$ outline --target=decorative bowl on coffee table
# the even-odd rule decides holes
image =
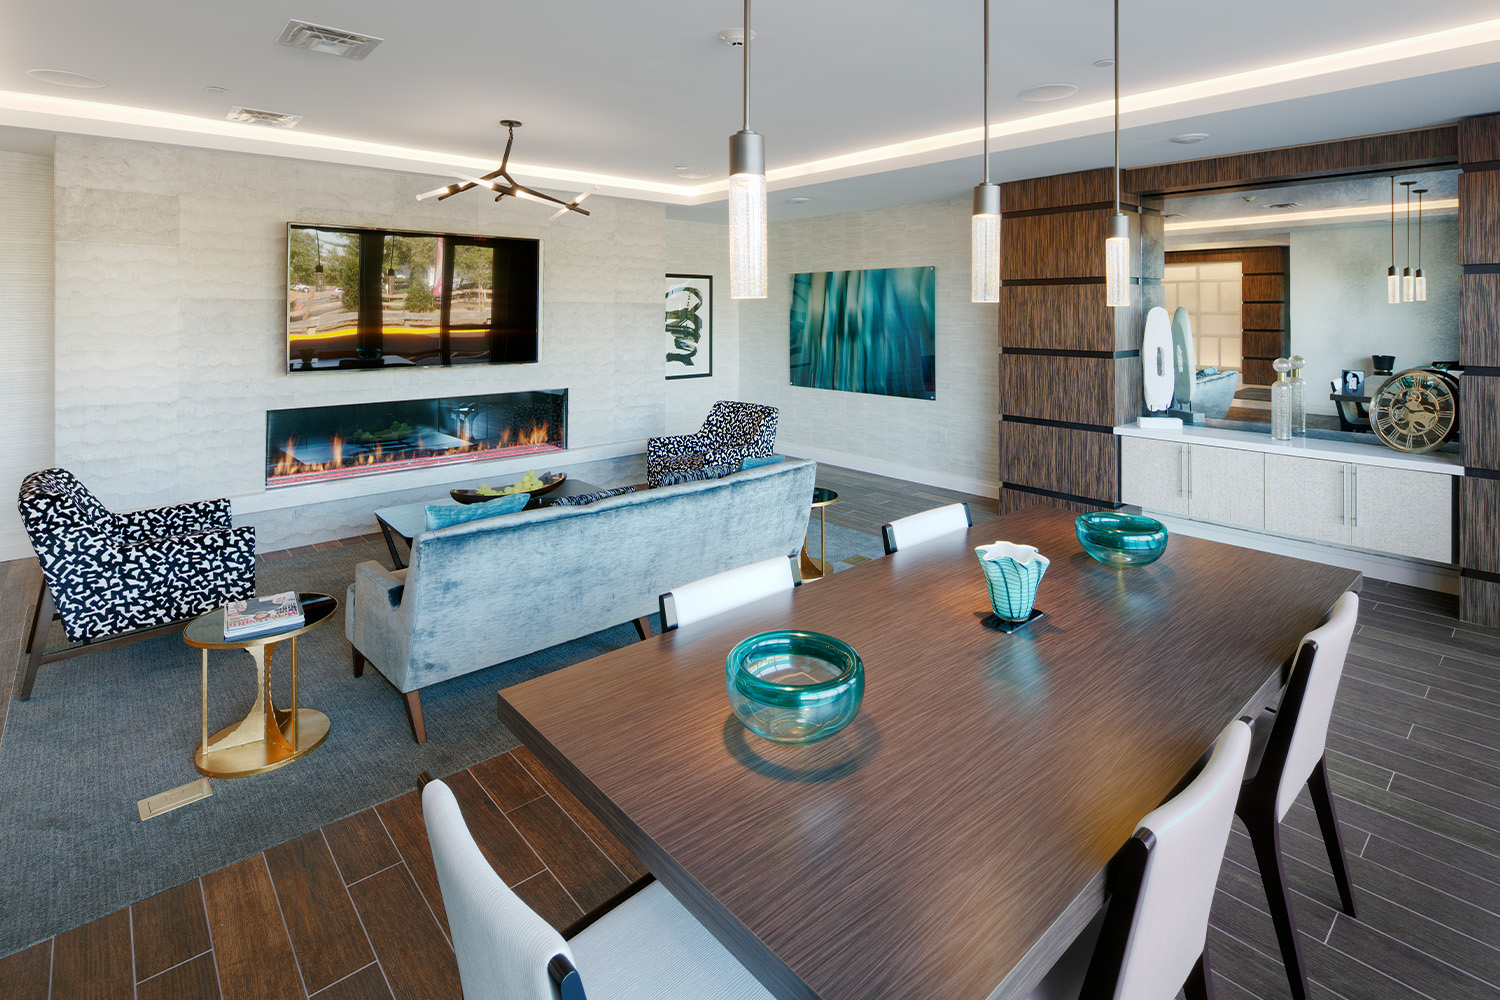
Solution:
[[[473,504],[487,502],[509,494],[499,493],[491,494],[481,493],[476,490],[461,490],[450,490],[451,497],[460,504]],[[542,486],[536,490],[522,491],[534,497],[540,496],[555,490],[566,480],[567,475],[564,471],[559,473],[548,473],[541,476]]]

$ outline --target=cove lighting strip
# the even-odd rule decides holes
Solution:
[[[1389,211],[1388,205],[1373,205],[1297,212],[1278,212],[1271,214],[1185,222],[1168,222],[1163,226],[1167,232],[1214,230],[1246,227],[1261,228],[1274,228],[1283,223],[1336,219],[1350,219],[1364,216],[1385,218]],[[1424,210],[1434,209],[1439,211],[1458,208],[1459,200],[1454,199],[1437,199],[1427,203]]]

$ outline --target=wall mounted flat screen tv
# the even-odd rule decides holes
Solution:
[[[445,366],[537,362],[540,321],[540,240],[430,233],[291,223],[288,227],[287,307],[287,369],[290,374]]]

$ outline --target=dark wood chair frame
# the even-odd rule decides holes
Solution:
[[[1277,794],[1317,652],[1315,641],[1305,641],[1298,651],[1279,710],[1263,712],[1255,727],[1271,726],[1258,765],[1251,761],[1252,776],[1244,781],[1235,811],[1248,829],[1259,868],[1294,1000],[1308,1000],[1309,989],[1293,914],[1280,841],[1280,820],[1276,812]],[[1307,782],[1342,905],[1348,916],[1357,917],[1346,857],[1328,781],[1325,752],[1315,766]]]

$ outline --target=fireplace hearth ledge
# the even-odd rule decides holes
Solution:
[[[231,497],[232,514],[248,514],[337,500],[376,495],[425,486],[435,486],[470,480],[477,482],[493,479],[503,481],[513,473],[516,479],[529,468],[540,472],[557,470],[566,471],[569,467],[595,461],[645,454],[647,439],[544,452],[488,461],[433,466],[428,468],[404,470],[304,485],[279,487],[255,493]]]

